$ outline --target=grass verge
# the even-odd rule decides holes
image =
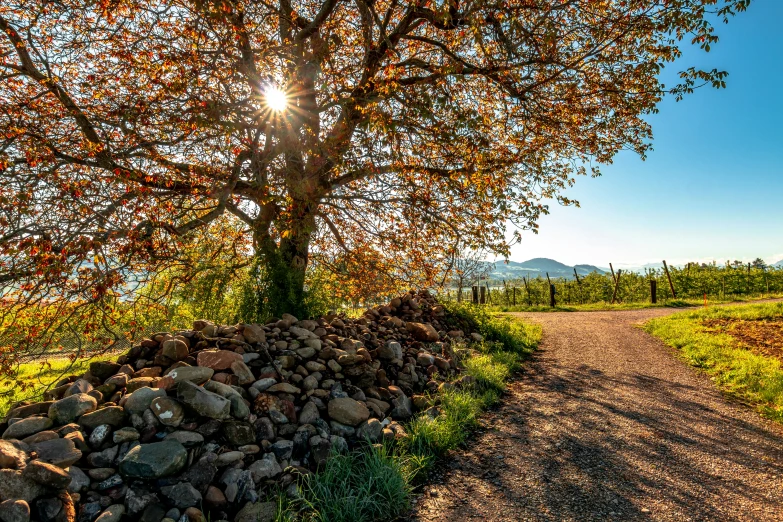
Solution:
[[[279,497],[278,521],[300,520],[326,522],[368,522],[394,519],[410,510],[410,497],[415,485],[422,482],[439,457],[463,444],[478,425],[480,413],[499,401],[507,382],[526,356],[534,350],[541,338],[541,328],[506,317],[495,317],[476,307],[452,303],[446,305],[450,314],[459,324],[472,324],[484,337],[484,341],[460,347],[455,352],[464,368],[463,374],[473,377],[465,386],[446,386],[430,399],[440,412],[435,417],[422,413],[406,425],[407,435],[393,447],[376,445],[345,455],[333,457],[319,473],[305,477],[300,486],[301,500],[294,501]]]
[[[56,358],[19,364],[14,375],[0,377],[0,418],[4,417],[14,403],[26,400],[36,401],[41,399],[43,392],[66,375],[73,374],[81,374],[88,370],[90,363],[98,360],[109,359],[117,355],[107,354],[99,357],[85,358],[71,360],[67,358]]]
[[[635,310],[653,308],[675,308],[704,307],[704,299],[674,299],[653,304],[649,302],[624,302],[613,304],[606,302],[602,302],[585,304],[559,305],[553,308],[545,305],[536,305],[532,306],[522,305],[513,306],[509,305],[486,305],[488,312],[569,312],[594,311]],[[771,294],[766,296],[731,299],[727,300],[713,299],[707,299],[707,307],[719,304],[738,303],[751,303],[757,300],[783,298],[782,294]]]
[[[756,406],[763,415],[779,422],[783,422],[783,371],[780,360],[754,353],[730,335],[707,330],[702,321],[710,319],[732,319],[755,320],[783,318],[783,302],[732,307],[709,308],[651,320],[645,326],[645,330],[680,351],[682,358],[690,364],[709,373],[716,384],[733,397]]]

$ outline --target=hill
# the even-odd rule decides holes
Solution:
[[[595,272],[603,274],[604,270],[592,265],[586,264],[579,264],[570,266],[552,259],[546,258],[534,258],[523,262],[510,261],[506,262],[502,260],[495,262],[495,269],[490,275],[493,280],[509,280],[520,279],[523,277],[530,277],[534,278],[539,276],[544,277],[548,273],[551,278],[563,277],[564,278],[573,279],[575,269],[580,276]]]

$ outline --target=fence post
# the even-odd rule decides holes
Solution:
[[[513,306],[516,306],[516,286],[512,287],[513,301]]]
[[[475,285],[473,286],[472,287],[472,303],[474,304],[478,304],[479,302],[479,287]]]
[[[654,278],[650,280],[651,302],[653,304],[657,303],[657,282]]]
[[[550,305],[553,309],[556,305],[555,296],[556,291],[555,289],[555,285],[550,283],[549,288],[550,286]]]
[[[486,300],[486,288],[483,286],[481,286],[480,289],[479,304],[485,304]]]
[[[669,284],[672,295],[672,298],[677,298],[674,286],[668,268],[667,264],[665,260],[663,260],[663,264],[664,268]]]

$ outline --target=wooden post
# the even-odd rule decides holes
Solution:
[[[750,295],[751,287],[751,264],[749,263],[748,262],[747,273],[746,294]]]
[[[654,279],[650,279],[651,302],[653,304],[657,303],[657,281]]]
[[[491,292],[491,290],[487,281],[485,283],[487,291],[487,301],[490,305],[492,303]]]
[[[583,297],[581,285],[581,281],[578,275],[576,268],[574,268],[574,274],[578,285],[579,293],[579,301],[581,305],[583,302]]]
[[[477,285],[473,285],[472,288],[472,303],[475,304],[479,304],[479,288]]]
[[[480,291],[479,300],[479,304],[485,304],[486,300],[486,289],[484,286],[480,286],[482,287],[479,287]]]
[[[523,276],[523,282],[525,286],[528,301],[528,305],[532,307],[532,301],[531,297],[528,283],[527,279]]]
[[[549,287],[550,289],[550,305],[553,309],[554,308],[556,304],[555,297],[556,290],[555,289],[555,285],[550,283]]]
[[[665,260],[663,260],[663,264],[664,268],[669,284],[672,295],[672,298],[676,298],[676,294],[674,286],[669,272],[667,264]]]
[[[612,263],[610,262],[609,264],[613,281],[616,285],[616,278],[615,273],[613,269]]]
[[[513,306],[516,306],[516,286],[514,286],[513,288],[512,286],[513,302]]]
[[[619,269],[617,273],[617,277],[616,277],[614,289],[611,304],[614,304],[616,299],[618,289],[620,280],[621,273],[621,269]]]

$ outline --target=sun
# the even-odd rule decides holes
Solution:
[[[273,111],[280,112],[286,109],[288,100],[285,92],[279,88],[273,87],[266,90],[265,95],[265,101],[267,106]]]

